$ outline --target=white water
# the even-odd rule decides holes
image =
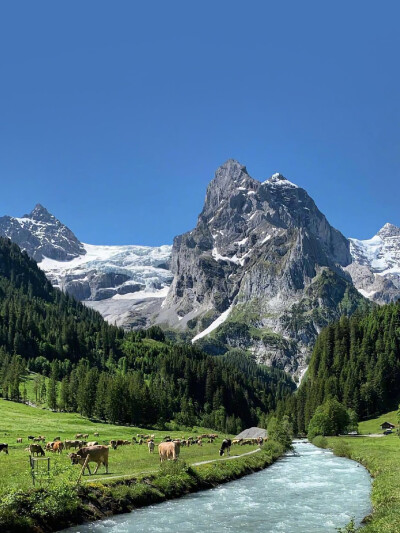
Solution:
[[[368,472],[361,466],[350,460],[336,457],[329,451],[319,449],[308,443],[297,441],[295,445],[296,454],[287,456],[267,469],[214,489],[189,495],[182,498],[155,505],[99,522],[66,530],[69,533],[130,533],[143,532],[166,533],[188,533],[203,531],[219,533],[227,532],[254,533],[324,533],[335,532],[337,527],[343,527],[354,516],[358,526],[363,517],[371,512],[370,495],[371,481]]]

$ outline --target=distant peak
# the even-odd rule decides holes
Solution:
[[[295,184],[286,179],[281,173],[278,172],[273,174],[270,178],[265,181],[264,184],[275,186],[283,186],[293,188],[297,188],[299,187]]]
[[[386,223],[378,232],[377,235],[378,235],[383,238],[385,237],[400,236],[400,228],[390,223]]]
[[[235,171],[235,170],[246,173],[247,175],[247,171],[246,167],[236,160],[231,158],[227,160],[224,164],[220,166],[218,170],[223,169],[229,172],[230,171]]]
[[[40,203],[36,204],[33,210],[28,215],[24,215],[24,218],[30,218],[36,220],[48,220],[54,218],[52,214],[42,205]]]

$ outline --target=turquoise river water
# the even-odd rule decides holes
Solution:
[[[165,533],[187,533],[205,531],[217,533],[229,532],[264,533],[276,532],[291,533],[324,533],[335,532],[336,528],[345,526],[353,516],[358,526],[365,515],[371,512],[370,496],[371,480],[367,471],[355,462],[334,456],[330,451],[317,448],[304,441],[295,441],[295,453],[286,456],[267,469],[210,490],[203,491],[174,500],[151,506],[95,523],[68,529],[63,533],[134,533],[138,532]]]

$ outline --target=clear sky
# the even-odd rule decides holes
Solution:
[[[349,237],[369,238],[387,221],[400,225],[400,59],[400,1],[253,1],[133,1],[71,0],[67,2],[19,0],[0,4],[0,213],[21,216],[40,202],[74,231],[82,241],[97,244],[164,244],[194,226],[204,200],[206,187],[218,166],[231,157],[246,165],[252,177],[263,180],[278,171],[308,191],[331,223]]]

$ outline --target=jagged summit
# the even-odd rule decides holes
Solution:
[[[46,209],[45,207],[38,203],[30,213],[20,217],[14,217],[6,216],[0,217],[0,235],[9,238],[17,244],[38,262],[42,261],[45,257],[61,261],[69,261],[81,255],[86,253],[84,247],[70,229],[63,224]]]
[[[48,221],[55,218],[42,204],[38,203],[37,203],[34,208],[29,214],[25,214],[22,218],[30,218],[34,220],[47,221]]]
[[[387,223],[378,231],[377,235],[378,235],[383,238],[387,237],[400,236],[400,228],[391,223]]]
[[[274,173],[271,177],[264,182],[263,181],[263,185],[282,186],[284,186],[292,188],[298,188],[298,186],[290,181],[286,178],[280,173]]]

